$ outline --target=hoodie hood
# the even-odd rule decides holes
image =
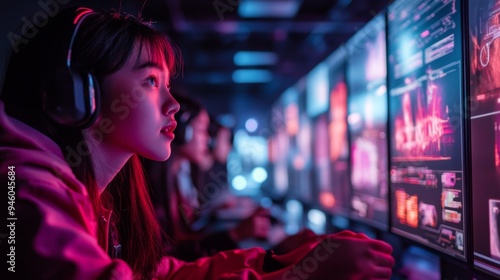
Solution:
[[[13,218],[10,224],[15,224],[16,236],[15,249],[22,254],[16,254],[15,271],[21,279],[132,279],[131,269],[121,260],[111,260],[103,248],[107,248],[107,232],[97,230],[100,228],[107,229],[109,225],[109,213],[100,213],[105,219],[97,219],[85,186],[75,177],[70,166],[65,160],[62,152],[58,145],[48,137],[37,130],[5,114],[5,104],[0,101],[0,181],[8,183],[9,193],[14,192],[12,201],[13,209],[9,214]]]
[[[87,195],[86,188],[77,180],[68,164],[64,159],[63,153],[57,144],[48,137],[37,130],[18,120],[9,116],[5,112],[5,104],[0,101],[0,165],[3,170],[7,170],[7,166],[30,166],[30,170],[38,170],[44,173],[48,171],[61,180],[68,186],[76,187],[75,191]],[[23,169],[16,169],[17,177],[33,178],[35,174],[23,174]],[[37,180],[54,180],[49,176],[37,176]]]

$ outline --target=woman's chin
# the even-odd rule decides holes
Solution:
[[[171,155],[171,153],[170,149],[167,151],[162,151],[160,154],[160,152],[148,154],[149,155],[144,155],[142,156],[150,160],[157,161],[165,161],[169,159]]]

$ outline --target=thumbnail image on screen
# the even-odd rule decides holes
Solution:
[[[349,202],[350,198],[348,186],[349,175],[348,170],[348,159],[349,153],[348,146],[347,123],[347,89],[345,81],[345,48],[340,48],[327,59],[328,63],[329,93],[329,107],[326,120],[328,129],[327,143],[329,174],[327,174],[328,184],[323,184],[319,186],[318,198],[320,206],[331,213],[347,216],[349,213]],[[323,126],[324,119],[316,120],[316,126]]]
[[[399,0],[390,5],[388,11],[388,60],[390,144],[390,187],[392,202],[391,213],[392,231],[460,259],[466,259],[466,241],[463,169],[463,137],[464,109],[462,61],[461,1],[451,0],[444,1],[426,0]]]
[[[354,35],[346,44],[348,55],[346,77],[348,92],[348,129],[350,136],[351,206],[353,218],[361,219],[365,222],[386,230],[388,223],[388,179],[387,122],[388,111],[387,98],[386,44],[385,15],[379,14]]]
[[[500,1],[477,0],[479,1],[469,1],[469,32],[470,38],[469,42],[470,58],[470,103],[469,110],[471,118],[471,159],[472,181],[472,218],[474,262],[476,267],[494,274],[500,277],[500,139],[500,40],[496,40],[500,37]]]

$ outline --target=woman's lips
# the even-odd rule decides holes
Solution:
[[[177,125],[178,124],[174,121],[170,123],[165,126],[161,129],[162,132],[171,133],[173,133]]]

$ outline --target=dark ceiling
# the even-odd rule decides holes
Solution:
[[[300,6],[294,18],[274,18],[269,16],[258,18],[243,18],[239,16],[239,7],[243,0],[149,0],[143,11],[143,16],[156,22],[156,26],[166,32],[181,49],[184,59],[184,67],[183,76],[176,79],[172,85],[199,97],[209,108],[213,115],[230,114],[235,115],[238,127],[249,117],[266,120],[272,104],[282,92],[292,85],[343,43],[375,15],[387,7],[388,0],[298,0]],[[278,57],[277,64],[270,66],[246,67],[236,66],[232,58],[237,51],[267,51],[276,53]],[[232,79],[232,71],[243,68],[269,69],[273,73],[272,81],[263,83],[234,83]],[[286,2],[291,0],[277,0]]]
[[[237,126],[241,126],[247,118],[254,117],[258,120],[266,122],[273,102],[289,87],[335,50],[375,15],[387,7],[389,0],[259,0],[269,2],[299,2],[299,7],[294,17],[288,18],[265,17],[243,18],[239,16],[239,9],[243,2],[256,0],[154,0],[140,1],[112,0],[108,1],[86,0],[71,0],[67,4],[84,5],[93,8],[110,7],[134,14],[142,14],[143,18],[153,21],[156,27],[167,33],[180,48],[184,59],[184,70],[182,75],[173,81],[173,87],[199,97],[213,115],[233,115]],[[22,0],[20,1],[3,1],[0,15],[5,22],[2,26],[3,37],[22,23],[21,18],[41,9],[37,0]],[[278,57],[277,62],[271,66],[244,67],[234,65],[233,56],[237,51],[263,51],[274,52]],[[269,69],[272,73],[272,80],[264,83],[234,83],[232,79],[233,70],[245,68]]]

